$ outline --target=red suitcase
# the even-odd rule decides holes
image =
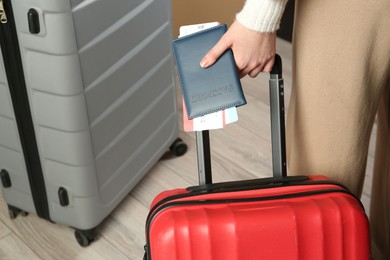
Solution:
[[[211,184],[211,168],[208,131],[197,132],[198,160],[201,186],[162,192],[153,201],[146,225],[146,233],[145,260],[235,260],[282,259],[311,260],[315,259],[344,260],[370,259],[370,245],[368,220],[360,201],[343,186],[324,177],[286,176],[284,124],[283,80],[281,76],[281,61],[278,55],[270,78],[271,115],[274,177],[262,179]]]

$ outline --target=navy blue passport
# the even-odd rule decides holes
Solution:
[[[185,105],[187,110],[188,118],[191,119],[232,107],[244,105],[246,101],[238,74],[233,55],[232,50],[228,49],[211,67],[205,69],[200,66],[200,61],[208,52],[220,39],[227,30],[227,26],[223,24],[218,26],[177,39],[172,42],[174,56]]]

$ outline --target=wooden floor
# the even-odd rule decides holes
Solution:
[[[185,187],[197,184],[197,172],[195,139],[194,134],[181,132],[180,137],[189,145],[189,150],[183,157],[177,158],[162,159],[155,166],[99,228],[97,240],[86,248],[79,247],[75,239],[72,229],[40,219],[31,214],[27,216],[20,216],[13,220],[9,218],[5,202],[0,193],[0,259],[95,259],[125,259],[140,260],[143,256],[143,247],[145,243],[144,226],[149,206],[153,198],[161,191],[178,187]],[[271,153],[268,84],[268,74],[263,74],[256,79],[244,78],[242,81],[248,105],[239,108],[239,122],[224,129],[211,132],[212,160],[215,182],[222,181],[271,176]],[[291,44],[278,39],[276,48],[283,58],[284,66],[284,76],[286,91],[286,104],[287,106],[291,83]],[[373,152],[374,148],[372,144],[367,169],[367,176],[362,200],[367,209],[369,203]]]

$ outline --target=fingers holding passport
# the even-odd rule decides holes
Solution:
[[[200,67],[207,68],[214,64],[217,60],[228,48],[232,49],[239,74],[241,78],[247,75],[253,78],[262,72],[270,72],[273,66],[276,46],[276,33],[263,33],[254,31],[247,28],[242,25],[236,20],[230,27],[220,40],[203,58],[200,63]]]

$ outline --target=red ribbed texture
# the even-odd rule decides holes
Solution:
[[[323,259],[336,260],[365,260],[370,259],[370,255],[368,221],[365,213],[358,200],[349,194],[338,192],[265,201],[230,203],[206,204],[174,206],[163,209],[153,218],[149,230],[149,244],[152,260],[261,260],[274,259],[319,260]],[[221,199],[246,198],[295,193],[302,191],[335,188],[331,185],[306,185],[304,186],[286,187],[214,194],[200,195],[199,199]],[[195,198],[187,198],[178,201],[193,200]],[[159,199],[164,198],[164,194],[160,194]],[[178,189],[172,194],[177,194]]]

